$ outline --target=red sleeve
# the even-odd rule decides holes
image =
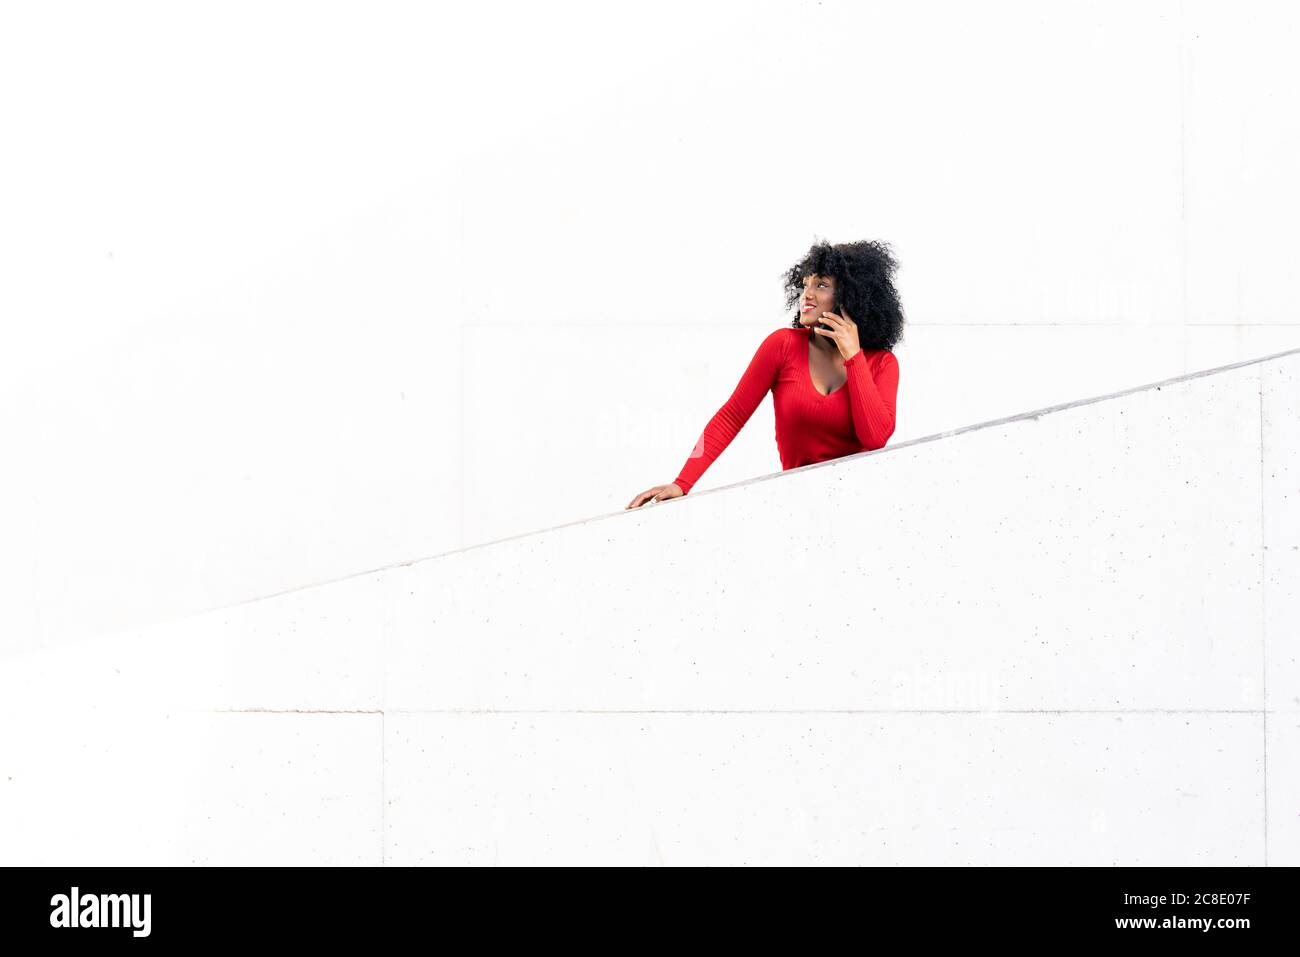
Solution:
[[[895,429],[896,396],[899,377],[899,366],[893,352],[886,351],[876,363],[874,378],[870,363],[863,351],[859,350],[845,362],[849,392],[850,405],[855,432],[865,451],[883,448]]]
[[[768,335],[761,343],[730,398],[709,421],[675,482],[686,495],[712,463],[725,449],[748,420],[774,384],[784,361],[785,344],[789,341],[787,333],[783,327]]]

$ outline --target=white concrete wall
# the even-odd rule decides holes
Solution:
[[[0,863],[802,863],[1164,865],[1300,865],[1300,350],[755,480],[158,625],[12,657],[0,679]]]
[[[780,323],[778,275],[816,239],[884,238],[896,246],[909,329],[902,346],[898,441],[1300,346],[1297,288],[1300,140],[1296,7],[1285,3],[868,3],[846,0],[662,2],[652,9],[567,0],[550,4],[225,3],[219,13],[168,3],[7,4],[0,11],[0,109],[7,145],[0,158],[0,434],[6,461],[0,481],[0,655],[155,621],[582,518],[619,507],[645,486],[670,481],[765,334]],[[776,470],[769,402],[702,482],[700,490]]]

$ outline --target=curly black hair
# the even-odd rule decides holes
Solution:
[[[783,275],[787,308],[793,308],[803,296],[805,279],[813,275],[834,277],[839,303],[858,328],[860,346],[865,350],[891,350],[903,336],[904,315],[892,276],[898,265],[888,244],[880,241],[863,241],[832,245],[823,241],[814,244],[803,259]],[[802,327],[797,310],[791,326]]]

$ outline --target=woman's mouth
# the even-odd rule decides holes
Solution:
[[[802,312],[806,313],[811,311],[815,309],[815,305],[811,305],[805,304],[802,308]]]

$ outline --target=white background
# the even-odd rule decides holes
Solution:
[[[670,481],[766,333],[785,323],[778,277],[816,240],[886,239],[896,249],[904,311],[897,441],[1300,346],[1296,168],[1300,166],[1300,11],[1284,3],[782,3],[537,4],[253,3],[0,4],[0,581],[0,653],[13,654],[617,510],[642,488]],[[702,489],[778,470],[769,400],[698,486]]]

